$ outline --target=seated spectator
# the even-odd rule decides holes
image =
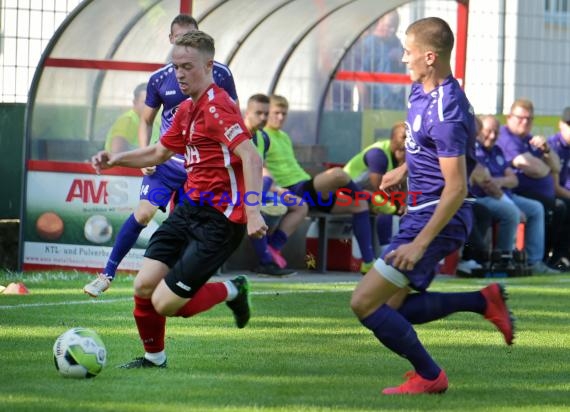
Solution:
[[[378,192],[384,174],[405,162],[405,147],[406,131],[404,122],[398,122],[392,127],[390,139],[378,141],[367,147],[352,158],[347,162],[343,169],[350,177],[354,182],[364,189],[374,193]],[[376,194],[370,203],[371,209],[374,213],[392,214],[403,211],[404,205],[393,205],[392,202],[386,202],[384,197],[380,194]]]
[[[313,178],[302,168],[295,156],[291,139],[289,135],[281,129],[287,117],[289,107],[287,99],[283,96],[271,95],[270,100],[269,114],[267,124],[264,130],[269,137],[270,146],[266,154],[265,165],[277,185],[287,189],[297,196],[301,197],[310,209],[333,214],[348,213],[353,215],[352,222],[354,235],[357,240],[362,258],[361,272],[365,273],[372,267],[375,258],[372,246],[372,235],[369,218],[368,202],[360,200],[341,204],[337,203],[336,194],[337,190],[343,189],[352,197],[361,192],[361,188],[353,182],[347,174],[340,168],[331,168],[317,175]]]
[[[266,200],[261,209],[270,231],[261,238],[256,239],[250,238],[255,251],[259,259],[259,265],[253,270],[259,274],[271,276],[282,276],[293,275],[295,271],[287,268],[287,263],[281,252],[289,237],[302,223],[308,212],[308,206],[301,203],[301,199],[291,194],[287,195],[288,205],[284,205],[280,200],[285,190],[274,186],[271,178],[264,170],[263,191]],[[255,94],[248,99],[244,119],[244,123],[253,137],[253,141],[263,159],[270,147],[270,139],[262,129],[266,125],[269,108],[269,97],[263,94]]]
[[[485,206],[499,225],[496,240],[495,249],[499,249],[504,257],[512,260],[512,252],[514,248],[514,242],[518,225],[521,220],[526,221],[525,228],[525,249],[528,263],[534,273],[558,273],[558,271],[551,269],[543,262],[544,254],[544,210],[540,202],[511,192],[518,184],[517,175],[507,163],[500,147],[496,143],[499,132],[499,121],[494,117],[489,115],[480,117],[482,126],[476,142],[476,154],[478,165],[470,177],[474,183],[473,192],[477,197],[476,202]]]
[[[570,107],[566,107],[563,112],[561,118],[558,123],[559,127],[559,132],[548,139],[548,145],[556,152],[560,159],[560,172],[554,175],[555,194],[558,201],[564,202],[567,212],[570,211]],[[567,249],[559,249],[559,255],[552,257],[553,264],[558,267],[566,271],[570,266],[570,261],[569,257],[570,251]],[[558,237],[568,239],[568,232],[563,233],[559,232]],[[562,226],[559,231],[567,231],[566,227]]]
[[[563,250],[568,250],[568,236],[559,237],[558,227],[568,227],[566,221],[567,215],[564,204],[556,202],[553,178],[553,174],[558,174],[560,170],[559,156],[552,150],[543,136],[532,136],[531,131],[534,114],[534,108],[531,101],[524,99],[517,99],[511,106],[510,113],[507,117],[506,125],[500,128],[497,144],[502,150],[507,164],[513,168],[518,178],[519,185],[512,191],[519,195],[539,201],[543,205],[545,213],[545,253],[543,258],[549,265],[553,263],[549,256],[563,256]]]
[[[472,204],[473,218],[473,226],[461,254],[461,260],[458,264],[457,271],[469,275],[471,275],[473,269],[489,268],[490,260],[491,257],[489,244],[487,240],[487,234],[492,227],[493,219],[492,215],[488,208],[480,203],[476,202]]]
[[[135,149],[139,147],[138,132],[142,110],[145,104],[147,83],[142,83],[135,88],[133,94],[132,108],[122,114],[113,124],[107,135],[105,143],[105,150],[111,153],[117,153]]]

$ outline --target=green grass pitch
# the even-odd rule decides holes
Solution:
[[[252,284],[254,310],[250,324],[242,331],[235,328],[230,310],[223,304],[191,319],[168,318],[166,348],[170,367],[164,370],[121,370],[117,366],[143,353],[132,317],[132,276],[120,276],[100,299],[94,300],[81,293],[81,287],[92,278],[88,274],[55,272],[22,274],[0,272],[0,285],[22,280],[30,291],[30,295],[0,295],[0,411],[131,411],[135,412],[210,411],[453,411],[570,411],[570,279],[567,275],[503,279],[510,296],[509,303],[517,319],[517,333],[514,347],[507,347],[494,327],[478,315],[467,313],[455,314],[445,319],[416,327],[419,337],[435,359],[447,372],[451,384],[446,395],[388,396],[380,395],[381,388],[401,383],[410,364],[383,348],[350,312],[349,299],[356,282],[302,283],[293,278],[269,282],[253,277]],[[88,380],[63,379],[56,371],[52,359],[52,347],[57,335],[74,326],[92,327],[101,336],[108,350],[108,364],[98,377]],[[432,291],[475,291],[492,281],[484,279],[458,279],[448,277],[435,280]]]

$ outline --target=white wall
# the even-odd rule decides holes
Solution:
[[[536,115],[558,115],[563,108],[570,105],[570,15],[567,15],[566,25],[555,25],[549,22],[544,10],[545,1],[529,0],[508,0],[504,1],[471,0],[470,6],[466,77],[466,91],[477,113],[507,113],[513,101],[521,97],[529,98],[535,105]],[[501,47],[502,36],[501,23],[501,4],[505,4],[504,18],[505,30],[504,56]],[[501,68],[504,80],[501,85]],[[504,67],[501,66],[504,57]]]

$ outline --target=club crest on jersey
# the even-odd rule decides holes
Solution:
[[[406,134],[405,145],[407,153],[414,154],[418,153],[421,149],[422,148],[418,145],[413,137],[412,131],[410,126],[408,122],[405,122],[406,126],[405,130]]]
[[[504,160],[503,156],[499,155],[496,157],[496,161],[499,166],[503,166],[505,163],[505,158]]]
[[[243,133],[243,128],[242,130],[241,126],[237,123],[227,128],[224,134],[226,138],[229,142],[233,141],[233,139],[242,133]]]

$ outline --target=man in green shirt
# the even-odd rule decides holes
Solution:
[[[300,198],[308,205],[309,209],[334,214],[344,214],[349,213],[353,215],[353,231],[358,243],[362,257],[361,272],[366,273],[373,263],[375,258],[372,245],[372,237],[369,217],[368,202],[353,197],[363,192],[341,168],[331,168],[317,175],[313,178],[301,167],[295,156],[291,139],[288,134],[281,129],[287,117],[289,106],[286,98],[278,95],[271,95],[270,100],[269,114],[267,124],[264,130],[269,137],[270,145],[265,157],[265,166],[278,186],[285,188]],[[340,189],[344,192],[343,199],[351,196],[350,202],[341,202],[337,198]]]
[[[304,204],[299,204],[301,199],[297,199],[292,195],[284,195],[285,189],[275,186],[272,177],[264,169],[263,188],[264,203],[261,207],[261,211],[269,228],[268,234],[260,238],[250,238],[254,249],[259,260],[259,264],[254,270],[257,274],[271,276],[289,276],[295,274],[294,270],[287,268],[287,263],[281,252],[289,237],[300,225],[304,220],[308,212],[308,206]],[[262,129],[267,121],[270,100],[268,96],[263,94],[254,94],[248,100],[244,117],[244,124],[253,137],[253,141],[260,155],[264,160],[270,147],[270,141],[268,136]],[[290,205],[284,205],[283,201],[287,201]]]
[[[406,131],[404,122],[398,122],[392,127],[390,139],[377,141],[360,152],[347,162],[343,170],[358,184],[365,189],[374,193],[378,192],[384,174],[393,169],[401,165],[405,160],[405,145]],[[398,211],[398,207],[385,199],[383,196],[377,193],[371,203],[371,210],[377,213],[388,214],[393,214]]]
[[[138,132],[140,121],[140,115],[144,106],[146,95],[146,83],[142,83],[135,88],[133,94],[133,107],[124,113],[115,121],[106,137],[105,146],[105,150],[114,153],[122,152],[135,149],[139,147],[138,136]]]

